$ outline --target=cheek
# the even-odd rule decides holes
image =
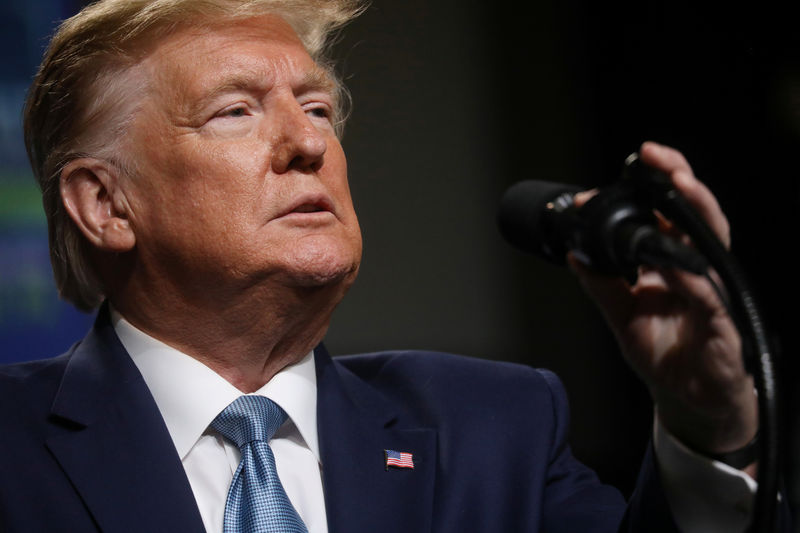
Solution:
[[[235,149],[222,146],[208,146],[201,150],[193,150],[176,158],[181,163],[172,166],[173,171],[169,178],[175,182],[174,193],[178,196],[177,200],[203,212],[218,215],[220,211],[225,210],[227,216],[234,217],[252,209],[257,199],[261,197],[265,186],[263,158],[257,155],[257,147],[240,146]]]
[[[345,156],[341,146],[337,141],[334,143],[329,143],[329,149],[326,154],[327,158],[326,163],[327,186],[340,204],[341,208],[353,211],[352,202],[347,175],[347,165]]]

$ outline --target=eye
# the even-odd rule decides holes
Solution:
[[[229,138],[246,136],[252,131],[256,123],[255,117],[259,115],[260,111],[257,105],[242,100],[220,108],[209,117],[202,128],[204,132],[223,138]]]
[[[311,104],[305,107],[306,114],[314,121],[324,121],[330,123],[332,119],[333,114],[331,108],[326,104]]]
[[[249,109],[244,105],[238,104],[224,109],[215,115],[215,117],[224,118],[238,118],[250,115]]]

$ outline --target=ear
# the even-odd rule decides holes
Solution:
[[[121,173],[115,165],[103,160],[92,158],[81,158],[70,161],[63,169],[60,176],[60,191],[63,204],[70,217],[90,243],[99,249],[111,252],[127,252],[135,246],[135,237],[128,219],[127,206],[120,182]]]

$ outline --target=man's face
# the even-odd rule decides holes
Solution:
[[[355,278],[361,254],[361,235],[348,188],[345,156],[331,121],[334,104],[331,81],[312,60],[289,25],[277,16],[268,16],[210,30],[185,30],[165,39],[140,66],[150,82],[149,91],[131,126],[128,147],[136,169],[126,184],[131,211],[130,221],[136,236],[137,259],[149,282],[165,282],[200,292],[233,287],[244,290],[271,280],[286,285],[306,287],[349,283]]]

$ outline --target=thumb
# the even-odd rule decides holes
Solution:
[[[582,287],[598,306],[615,333],[619,333],[629,319],[633,305],[633,297],[629,284],[621,277],[611,276],[600,274],[591,269],[570,252],[567,256],[567,263],[569,267],[576,276]]]

